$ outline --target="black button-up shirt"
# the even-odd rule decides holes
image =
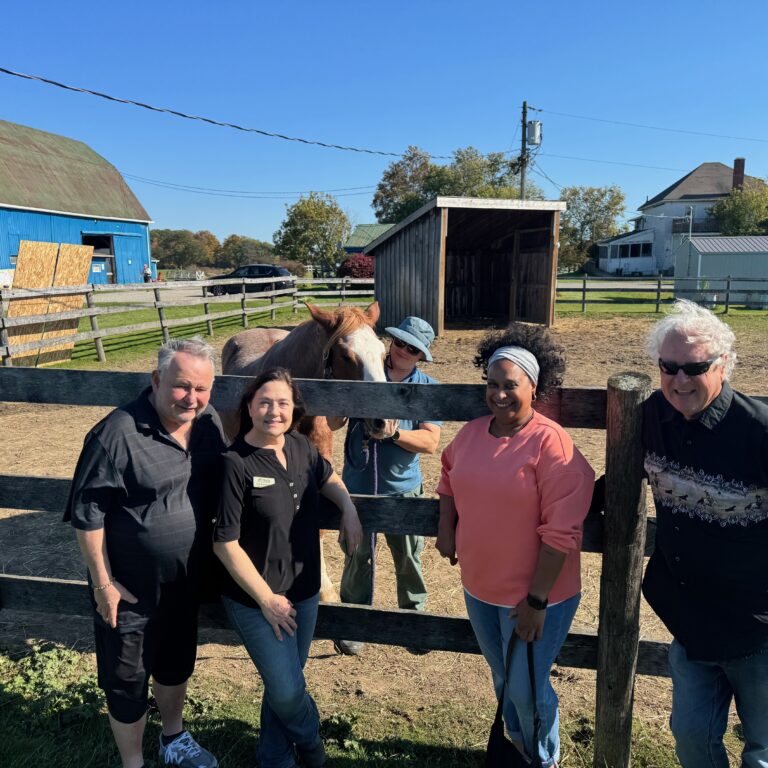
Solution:
[[[219,457],[225,447],[220,421],[211,405],[193,422],[187,451],[169,435],[149,399],[150,389],[146,389],[138,399],[112,412],[88,433],[77,465],[64,518],[76,528],[87,531],[104,529],[112,576],[139,598],[137,605],[121,603],[120,624],[124,626],[134,623],[151,613],[159,600],[161,588],[171,584],[183,589],[196,589],[210,548],[211,521],[214,513],[214,483]]]
[[[647,601],[693,660],[723,661],[768,651],[768,407],[733,390],[726,381],[720,394],[698,418],[688,421],[670,405],[659,390],[645,403],[643,428],[646,468],[654,498],[658,521],[655,549],[646,571],[642,589]]]

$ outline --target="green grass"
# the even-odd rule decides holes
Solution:
[[[119,765],[90,657],[60,646],[34,647],[20,657],[0,652],[0,765],[16,768],[77,768]],[[330,768],[376,768],[394,763],[422,768],[481,767],[492,712],[467,702],[461,694],[461,680],[446,680],[445,699],[429,706],[402,705],[373,697],[332,702],[318,699]],[[202,689],[193,677],[185,713],[191,732],[229,768],[251,768],[257,736],[260,694],[247,683],[221,675]],[[671,738],[665,727],[634,723],[633,767],[672,768],[676,764]],[[593,725],[591,713],[585,713],[562,722],[562,767],[585,768],[592,765]],[[157,711],[151,710],[145,741],[147,755],[152,757],[159,730]],[[729,731],[726,742],[735,755],[742,749],[737,735]],[[146,768],[161,768],[150,758]]]

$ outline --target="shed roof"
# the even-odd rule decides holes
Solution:
[[[768,236],[723,236],[699,237],[693,236],[690,243],[701,253],[760,253],[764,254],[768,253]]]
[[[680,201],[702,199],[711,199],[729,196],[733,186],[733,168],[718,162],[710,162],[702,164],[688,174],[681,178],[639,207],[641,211],[650,206],[667,201]],[[759,182],[762,180],[749,176],[745,176],[745,181]]]
[[[393,226],[392,224],[359,224],[354,229],[347,240],[344,244],[344,248],[363,248],[371,242],[383,234]]]
[[[559,201],[523,200],[511,199],[464,197],[443,197],[437,196],[400,222],[392,226],[385,232],[364,248],[364,253],[369,253],[395,234],[426,214],[433,209],[440,208],[476,209],[481,211],[498,210],[541,211],[566,211],[566,203]]]
[[[32,128],[0,120],[0,206],[119,220],[149,222],[150,216],[139,202],[116,168],[82,142]]]

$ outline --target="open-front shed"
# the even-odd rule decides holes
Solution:
[[[416,315],[429,321],[438,335],[451,326],[496,324],[519,320],[551,325],[554,319],[559,218],[566,205],[562,202],[450,197],[437,197],[383,234],[364,249],[375,257],[375,294],[381,305],[381,326],[397,325],[407,315]]]

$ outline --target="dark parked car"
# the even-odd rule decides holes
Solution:
[[[286,277],[293,277],[287,269],[273,265],[263,264],[252,264],[242,266],[228,274],[216,276],[210,279],[217,280],[251,278]],[[272,283],[246,284],[246,292],[259,292],[289,288],[294,284],[291,280],[278,280]],[[236,284],[209,286],[207,290],[210,294],[217,295],[229,294],[242,292],[242,285]]]

